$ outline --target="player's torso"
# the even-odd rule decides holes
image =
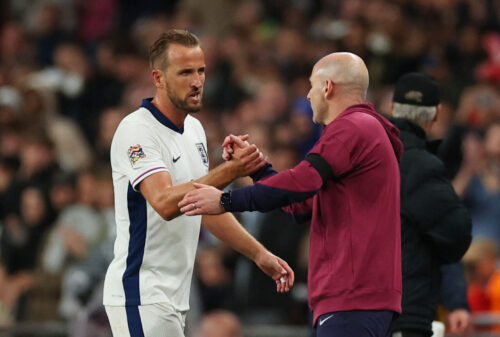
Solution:
[[[163,302],[170,302],[177,310],[187,310],[187,299],[199,234],[201,217],[189,217],[182,215],[170,221],[165,220],[144,200],[147,220],[142,261],[139,274],[140,296],[140,304]],[[200,123],[188,115],[182,133],[171,129],[160,123],[145,109],[139,109],[126,123],[147,123],[149,133],[155,140],[162,161],[171,177],[173,185],[179,185],[196,179],[208,173],[208,160],[205,135]],[[115,257],[108,271],[107,280],[108,286],[105,290],[105,303],[121,305],[125,297],[130,298],[124,291],[123,276],[130,264],[130,247],[136,239],[131,230],[132,219],[130,209],[130,200],[143,198],[140,193],[131,190],[130,179],[115,165],[113,169],[113,175],[115,195],[115,207],[117,227],[117,237],[115,245]],[[113,164],[113,150],[112,146],[112,166]]]

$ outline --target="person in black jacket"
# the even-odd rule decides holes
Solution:
[[[425,74],[409,73],[401,77],[396,84],[392,108],[392,122],[401,130],[400,137],[405,149],[400,162],[401,182],[401,218],[403,293],[402,303],[403,313],[392,324],[393,337],[428,337],[432,335],[432,322],[436,315],[436,311],[441,299],[441,287],[443,279],[448,283],[442,288],[456,288],[463,301],[445,298],[445,302],[464,303],[449,309],[456,309],[467,312],[467,305],[463,283],[463,272],[460,265],[442,270],[443,265],[455,263],[459,261],[468,248],[471,240],[471,219],[449,182],[445,177],[445,168],[441,160],[435,156],[435,144],[427,140],[426,136],[439,111],[438,84]],[[459,333],[463,333],[469,323],[468,316],[459,316],[451,322]],[[458,275],[450,279],[446,273],[443,278],[442,272]],[[450,293],[454,296],[457,292],[443,292],[445,296]]]

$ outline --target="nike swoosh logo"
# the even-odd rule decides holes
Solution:
[[[181,156],[176,157],[178,158],[173,158],[173,162],[175,163],[179,160]]]
[[[322,325],[328,320],[334,316],[333,314],[321,320],[320,318],[319,323],[320,327]]]

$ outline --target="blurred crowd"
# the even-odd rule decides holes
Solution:
[[[227,134],[248,134],[279,171],[291,167],[301,160],[321,133],[321,128],[311,123],[312,111],[306,98],[312,65],[321,57],[333,51],[350,51],[364,58],[370,72],[369,99],[383,115],[389,111],[394,82],[405,72],[422,71],[434,76],[441,85],[442,109],[430,137],[444,140],[439,151],[447,167],[449,178],[472,214],[475,242],[464,260],[470,284],[471,311],[500,311],[500,278],[497,271],[500,236],[500,60],[500,1],[496,0],[179,0],[175,1],[133,0],[9,0],[0,2],[0,325],[7,326],[23,321],[67,320],[75,336],[109,336],[101,303],[101,282],[113,252],[114,233],[113,190],[108,155],[113,134],[122,117],[140,107],[141,99],[154,94],[148,62],[148,46],[168,28],[187,28],[201,38],[207,66],[202,112],[196,114],[206,129],[212,168],[222,161],[220,144]],[[234,311],[243,323],[307,324],[308,316],[306,301],[307,227],[296,225],[278,211],[265,214],[249,213],[238,215],[245,227],[275,253],[287,260],[297,273],[299,281],[290,295],[276,295],[272,282],[253,265],[202,230],[192,293],[190,333],[202,337],[210,337],[209,327],[235,326],[226,337],[242,336],[237,317],[221,309]],[[197,325],[208,312],[208,323]]]

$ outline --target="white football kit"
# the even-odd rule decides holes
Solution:
[[[170,173],[173,184],[177,185],[194,180],[208,173],[208,159],[205,133],[200,122],[189,114],[186,118],[183,129],[179,129],[152,104],[150,99],[144,99],[141,107],[123,119],[116,131],[111,146],[111,161],[113,177],[117,236],[114,247],[114,258],[109,267],[105,278],[103,299],[113,331],[119,324],[127,324],[131,337],[148,337],[148,327],[144,326],[146,320],[140,318],[143,311],[138,306],[156,305],[182,318],[181,324],[184,325],[183,318],[189,308],[189,293],[200,229],[201,216],[190,217],[183,215],[169,221],[164,220],[145,199],[136,187],[145,178],[158,172],[165,171]],[[114,314],[110,315],[110,311],[122,312],[124,316]],[[127,322],[117,322],[126,318]]]

